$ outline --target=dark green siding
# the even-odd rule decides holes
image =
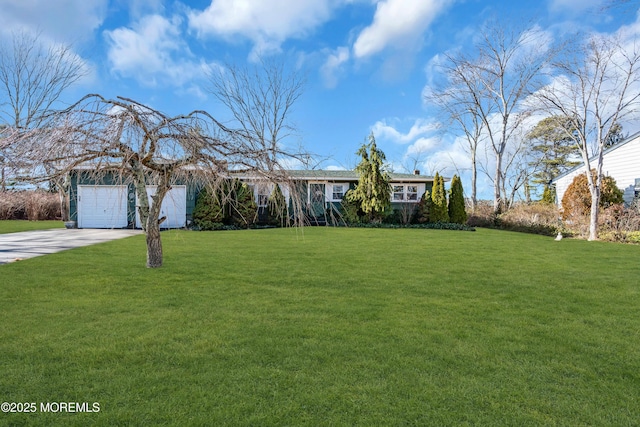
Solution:
[[[92,172],[75,171],[71,173],[70,187],[69,191],[70,195],[70,220],[77,221],[78,206],[77,193],[77,189],[79,185],[127,185],[128,189],[127,193],[127,216],[128,228],[135,228],[136,210],[136,194],[134,184],[125,181],[117,174],[111,173],[107,173],[100,179],[95,179]],[[187,223],[191,223],[197,195],[200,189],[192,184],[186,184],[186,214]],[[184,183],[177,182],[176,185],[185,185]]]
[[[135,190],[133,185],[116,173],[107,173],[100,179],[96,180],[91,171],[76,171],[71,174],[70,197],[70,216],[71,220],[77,221],[78,206],[77,197],[77,189],[79,185],[128,185],[128,197],[127,214],[129,226],[133,228],[135,224],[136,205]],[[338,171],[303,171],[306,172],[318,172],[318,183],[327,184],[348,182],[350,190],[354,189],[357,184],[350,175],[342,177]],[[204,186],[186,182],[186,223],[190,224],[193,219],[193,214],[198,195]],[[295,186],[303,206],[303,211],[306,216],[321,219],[309,207],[308,180],[297,180]],[[328,218],[333,217],[340,213],[342,207],[340,202],[326,201],[323,217]],[[418,203],[392,203],[392,208],[397,211],[403,211],[406,215],[408,209],[414,211],[418,207]],[[410,182],[411,175],[394,174],[405,183]],[[323,180],[322,175],[326,173],[335,173],[335,179]],[[432,182],[420,180],[425,184],[427,191],[431,191],[433,186]],[[293,207],[290,202],[290,212],[293,212]],[[185,183],[177,182],[176,185],[185,185]],[[424,195],[420,193],[419,198]]]
[[[69,191],[70,195],[70,220],[77,221],[78,208],[77,191],[79,185],[127,185],[128,189],[127,194],[127,216],[128,228],[134,228],[135,222],[135,203],[136,205],[134,185],[123,182],[118,175],[111,173],[107,173],[100,179],[96,180],[92,172],[77,171],[73,171],[70,176],[70,187]]]

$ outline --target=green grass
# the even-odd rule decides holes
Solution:
[[[244,425],[248,426],[327,425],[637,425],[640,418],[640,285],[640,247],[552,238],[482,229],[474,233],[428,230],[344,229],[311,228],[303,230],[259,230],[232,232],[164,232],[165,266],[157,270],[145,269],[144,235],[0,266],[0,402],[100,402],[101,412],[86,414],[0,414],[0,425]]]
[[[64,228],[64,223],[58,220],[40,221],[14,220],[0,220],[0,234],[26,231],[50,229],[55,228]]]

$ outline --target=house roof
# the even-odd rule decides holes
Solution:
[[[622,141],[607,148],[603,152],[603,156],[605,156],[609,153],[618,149],[628,144],[637,140],[640,141],[640,132],[636,132],[636,133],[626,138]],[[559,175],[550,182],[553,183],[566,176],[571,174],[580,169],[586,167],[582,161],[580,164],[569,170]],[[595,155],[591,157],[588,160],[592,161],[597,159],[597,155]]]
[[[306,180],[351,181],[357,181],[359,177],[356,171],[350,170],[288,170],[287,173],[294,179]],[[392,182],[432,182],[435,177],[424,175],[400,173],[389,173]],[[444,178],[445,181],[449,181],[449,178]]]
[[[283,170],[282,172],[295,180],[324,181],[358,181],[359,177],[358,172],[351,170],[317,170]],[[404,182],[425,183],[434,181],[434,177],[426,175],[402,173],[389,173],[392,182]],[[94,168],[94,165],[80,165],[73,168],[76,170],[90,170]],[[243,172],[233,176],[240,176],[251,177],[252,173]],[[445,182],[450,181],[450,178],[444,177]],[[120,166],[120,164],[113,164],[114,167]],[[230,174],[235,174],[231,170]]]

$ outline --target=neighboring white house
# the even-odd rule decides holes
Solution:
[[[609,176],[615,179],[617,185],[624,193],[623,197],[626,204],[630,204],[640,193],[640,132],[639,132],[612,146],[604,151],[602,172],[605,176]],[[561,208],[561,201],[565,192],[575,177],[579,174],[584,174],[586,169],[583,164],[555,178],[551,184],[555,184],[557,199],[557,203]],[[592,166],[597,159],[592,158]]]

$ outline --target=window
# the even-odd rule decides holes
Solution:
[[[248,184],[249,187],[252,191],[254,195],[254,199],[258,207],[266,207],[268,204],[269,195],[270,196],[268,187],[264,185]]]
[[[338,201],[343,199],[345,193],[346,185],[344,184],[333,184],[332,187],[332,200]]]
[[[394,185],[393,188],[393,200],[396,201],[403,201],[405,200],[404,187],[403,185]]]
[[[392,201],[397,202],[418,202],[418,194],[419,192],[418,185],[412,184],[414,185],[392,185]]]
[[[418,186],[416,185],[408,185],[406,188],[407,201],[417,201],[418,199]]]

